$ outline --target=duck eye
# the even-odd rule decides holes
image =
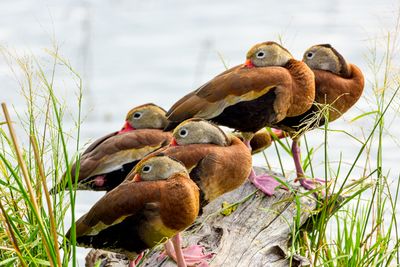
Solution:
[[[182,128],[179,132],[179,136],[184,138],[185,137],[188,135],[188,130],[184,128]]]
[[[314,53],[312,52],[308,52],[306,55],[306,56],[308,59],[312,59],[314,55]]]
[[[133,118],[136,119],[140,119],[142,117],[142,113],[140,112],[136,112],[133,114]]]
[[[145,165],[144,167],[143,165],[142,172],[144,173],[148,173],[152,170],[152,166],[150,165]]]
[[[266,54],[264,51],[260,51],[256,53],[256,57],[260,59],[264,58]]]

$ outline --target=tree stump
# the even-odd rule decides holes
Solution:
[[[182,233],[184,246],[198,244],[204,246],[207,252],[211,252],[215,254],[208,264],[213,267],[220,267],[241,266],[245,267],[268,266],[274,267],[289,266],[289,262],[287,253],[289,240],[297,217],[297,207],[292,190],[277,189],[274,196],[267,197],[259,191],[248,181],[239,188],[220,197],[203,208],[203,214],[199,217],[194,225]],[[151,267],[155,266],[162,267],[172,267],[177,265],[168,258],[159,259],[161,247],[152,250],[148,255],[141,266]],[[303,224],[314,212],[317,202],[311,193],[300,198],[301,208],[299,225]],[[294,255],[292,259],[292,266],[308,266],[309,262],[306,258]],[[256,167],[256,173],[265,173],[276,176],[285,181],[282,175],[274,173],[262,168]],[[303,188],[293,183],[288,183],[295,192],[306,192]],[[103,266],[118,266],[113,264],[104,264]],[[230,205],[237,202],[240,202],[236,205]],[[92,266],[90,263],[85,266]]]

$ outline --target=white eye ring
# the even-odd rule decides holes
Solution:
[[[308,52],[306,55],[306,56],[308,59],[312,59],[313,58],[315,54],[312,52]]]
[[[266,54],[265,52],[261,50],[262,51],[258,51],[256,54],[256,56],[258,59],[262,59],[265,58]]]
[[[145,165],[144,167],[143,165],[142,172],[144,173],[148,173],[152,170],[152,166],[150,165]]]
[[[135,112],[132,117],[134,118],[132,119],[136,119],[136,120],[141,118],[143,114],[141,113],[143,112]]]
[[[188,135],[189,131],[185,128],[181,128],[179,131],[179,136],[183,138],[184,138]]]

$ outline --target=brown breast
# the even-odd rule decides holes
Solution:
[[[199,212],[199,189],[194,182],[186,177],[176,176],[177,177],[171,178],[167,181],[165,189],[161,193],[160,212],[161,218],[165,226],[172,229],[176,229],[177,231],[181,231],[191,225],[197,217]]]
[[[322,104],[328,104],[332,106],[329,113],[329,120],[334,121],[354,105],[358,100],[363,92],[364,84],[364,77],[361,71],[357,66],[350,64],[350,76],[346,78],[327,71],[319,70],[314,70],[315,75],[316,91],[315,102]]]

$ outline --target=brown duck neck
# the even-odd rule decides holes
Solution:
[[[169,188],[169,190],[166,190],[169,194],[161,194],[161,201],[162,205],[161,208],[161,216],[164,224],[168,227],[180,231],[193,222],[197,216],[199,211],[199,191],[197,185],[188,178],[180,176],[171,177],[168,182],[165,186]]]
[[[288,69],[292,77],[292,106],[288,109],[287,116],[290,117],[300,115],[307,111],[311,106],[315,98],[315,81],[313,72],[304,62],[293,59],[290,59],[285,66],[286,69]]]

